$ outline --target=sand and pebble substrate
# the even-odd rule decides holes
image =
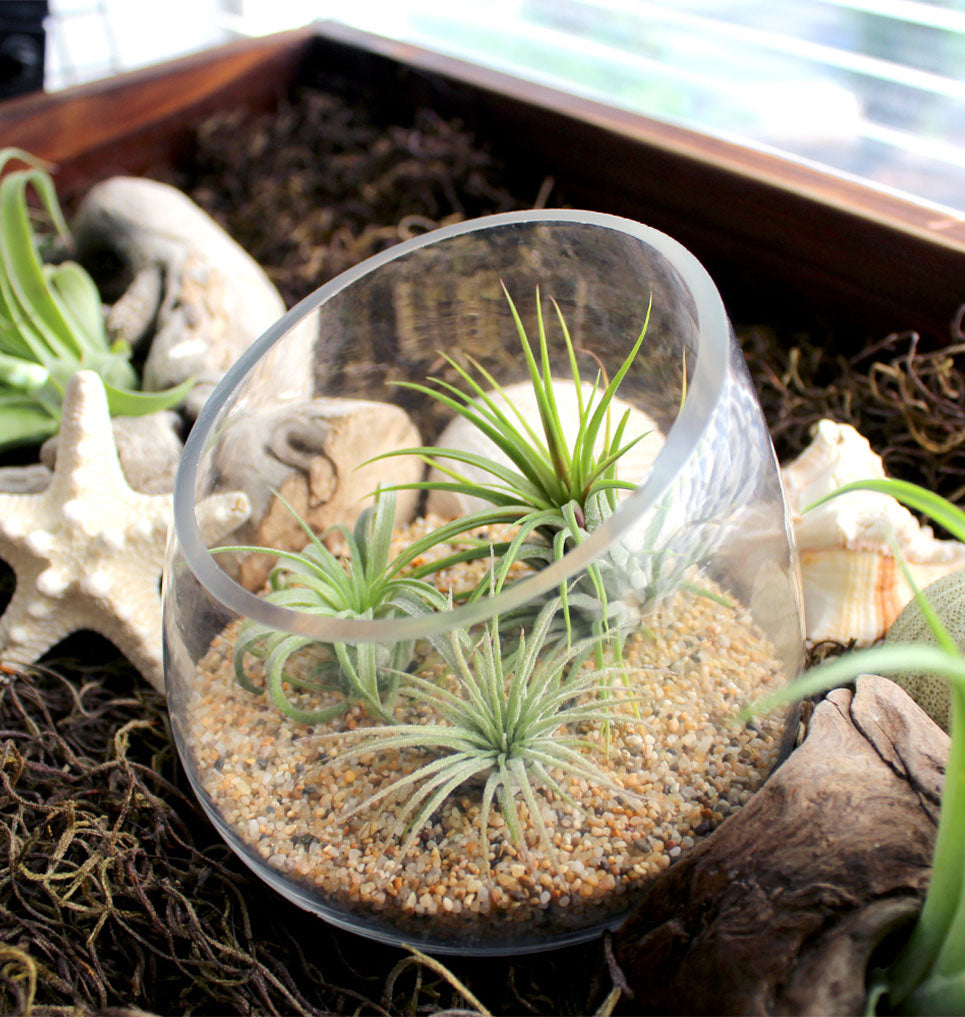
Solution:
[[[587,735],[602,748],[592,756],[623,786],[640,797],[632,802],[568,777],[564,783],[580,810],[547,791],[539,791],[545,825],[551,830],[558,866],[545,856],[523,801],[518,803],[529,846],[530,865],[510,841],[497,806],[489,816],[490,872],[482,865],[478,788],[459,789],[433,816],[404,858],[397,857],[401,839],[394,832],[396,803],[390,801],[345,820],[344,815],[390,781],[428,760],[413,750],[338,758],[338,746],[312,735],[372,723],[359,707],[330,725],[310,727],[285,718],[266,699],[243,690],[233,679],[232,652],[237,623],[216,637],[198,667],[179,726],[191,769],[210,806],[250,851],[305,895],[353,920],[423,937],[480,942],[562,936],[612,920],[631,907],[630,896],[749,798],[776,763],[784,725],[783,715],[758,718],[743,727],[734,722],[737,709],[787,679],[745,610],[725,607],[705,596],[678,591],[646,618],[650,631],[630,636],[624,652],[640,714],[612,727],[608,756],[599,731]],[[424,719],[424,710],[400,698],[397,719]],[[256,678],[261,663],[252,660],[251,676]],[[323,706],[317,694],[308,706]]]

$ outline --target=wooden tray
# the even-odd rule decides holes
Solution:
[[[389,108],[427,103],[445,116],[457,116],[514,158],[546,168],[572,204],[628,216],[663,230],[689,247],[713,273],[727,301],[757,302],[763,320],[768,308],[792,302],[834,322],[837,334],[871,337],[913,328],[930,344],[948,341],[950,324],[965,298],[965,215],[945,216],[919,204],[789,160],[613,108],[428,51],[324,21],[310,28],[234,43],[159,66],[53,94],[23,97],[0,104],[0,138],[4,145],[17,145],[58,164],[58,187],[68,198],[111,173],[143,173],[176,162],[199,121],[211,112],[239,106],[270,110],[300,81],[320,74],[343,87],[377,88]]]

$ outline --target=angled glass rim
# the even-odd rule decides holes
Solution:
[[[231,611],[271,627],[325,642],[391,642],[414,639],[469,626],[517,608],[553,590],[594,561],[658,502],[699,444],[723,392],[729,369],[731,329],[720,295],[706,270],[685,247],[660,231],[622,217],[590,211],[551,209],[500,213],[442,227],[396,245],[361,262],[321,286],[276,321],[232,365],[207,399],[186,441],[176,475],[173,498],[174,520],[173,534],[189,569],[209,594]],[[235,390],[264,355],[312,312],[356,281],[421,248],[470,233],[508,226],[558,222],[591,226],[628,235],[655,249],[676,270],[695,302],[700,339],[684,405],[671,426],[646,482],[628,495],[604,524],[563,558],[490,598],[426,616],[371,620],[326,618],[275,605],[244,588],[221,569],[203,541],[194,511],[198,473],[204,453],[218,435],[221,418]]]

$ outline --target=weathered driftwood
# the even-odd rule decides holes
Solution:
[[[949,739],[899,687],[883,677],[861,676],[855,693],[836,689],[815,709],[807,737],[754,798],[739,812],[654,883],[634,913],[614,937],[614,960],[629,989],[622,1001],[623,1012],[637,1014],[841,1014],[862,1012],[868,959],[884,937],[915,917],[927,885]]]
[[[72,227],[81,261],[109,252],[118,258],[132,276],[130,287],[109,313],[108,324],[114,337],[136,344],[150,336],[150,348],[144,367],[144,389],[162,389],[193,377],[197,382],[184,403],[189,415],[196,416],[217,381],[244,350],[284,313],[284,302],[264,271],[221,227],[184,194],[170,185],[146,179],[115,176],[96,185],[85,196]],[[291,380],[302,383],[299,395],[306,394],[312,378],[307,363],[292,364]]]
[[[420,434],[403,409],[390,404],[334,398],[322,398],[286,406],[233,423],[217,456],[218,468],[225,483],[245,491],[253,505],[252,524],[238,535],[241,542],[292,550],[302,549],[307,538],[285,501],[317,532],[338,523],[352,525],[377,488],[421,480],[424,471],[422,461],[411,455],[362,465],[382,453],[420,445]],[[240,561],[238,579],[250,590],[261,588],[275,559],[266,555],[251,555]],[[409,522],[418,502],[418,491],[397,492],[396,522]]]
[[[48,485],[52,476],[52,470],[45,465],[39,463],[31,465],[0,467],[0,492],[7,493],[36,493],[44,490]]]

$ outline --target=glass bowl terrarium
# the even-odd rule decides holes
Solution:
[[[774,452],[720,298],[700,263],[668,237],[631,221],[593,213],[554,211],[505,214],[450,226],[390,249],[326,284],[279,321],[231,368],[204,408],[185,448],[175,490],[175,526],[164,577],[165,668],[173,731],[189,778],[211,819],[241,859],[285,896],[336,924],[385,941],[417,943],[431,950],[494,953],[555,947],[592,936],[620,921],[643,886],[747,799],[779,760],[792,725],[786,713],[737,722],[739,709],[797,673],[803,645],[796,561]],[[198,524],[198,510],[213,493],[241,490],[252,516],[227,542],[207,547]]]

